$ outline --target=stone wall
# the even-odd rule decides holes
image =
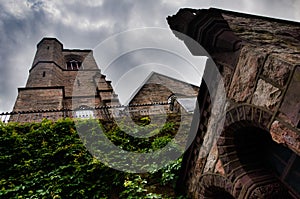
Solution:
[[[167,19],[171,29],[182,32],[198,41],[210,54],[222,75],[227,95],[226,108],[224,112],[225,122],[220,135],[215,136],[215,132],[210,131],[209,124],[215,119],[211,116],[207,122],[207,114],[203,115],[206,109],[200,110],[201,116],[197,135],[193,144],[185,155],[181,179],[184,183],[180,186],[186,186],[186,190],[193,198],[216,197],[220,194],[229,198],[299,198],[300,192],[299,187],[299,169],[298,164],[300,152],[300,131],[299,127],[300,113],[299,73],[300,53],[300,24],[293,22],[237,13],[215,9],[204,10],[182,9],[175,15]],[[203,89],[199,94],[199,107],[210,107],[206,103],[210,97],[206,94],[207,90]],[[212,137],[216,137],[213,141],[208,142]]]
[[[134,97],[130,102],[130,104],[146,104],[158,102],[167,102],[169,97],[173,94],[177,96],[178,97],[195,97],[198,95],[199,87],[180,81],[174,79],[157,73],[153,73],[142,86],[139,90],[134,96]]]
[[[16,105],[14,108],[16,112],[24,110],[44,110],[59,109],[63,108],[63,87],[45,87],[43,88],[25,88],[19,89],[19,94],[17,98]],[[39,95],[39,98],[35,97]]]
[[[132,118],[140,116],[149,116],[154,117],[154,115],[165,115],[169,113],[187,114],[187,113],[181,106],[178,102],[174,101],[171,106],[174,106],[173,110],[170,109],[170,103],[169,99],[172,95],[176,98],[181,97],[196,97],[199,91],[199,87],[178,80],[156,73],[152,73],[146,80],[143,85],[139,88],[137,93],[134,93],[134,97],[132,99],[129,103],[129,106],[137,104],[143,105],[141,106],[130,107],[131,111]],[[144,106],[144,104],[157,104],[153,105]]]

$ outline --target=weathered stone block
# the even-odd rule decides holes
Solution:
[[[298,123],[300,119],[300,67],[297,67],[290,83],[287,91],[282,104],[280,108],[280,111],[286,115],[289,119],[291,123],[292,126],[297,126]]]
[[[255,86],[256,77],[257,77],[259,70],[266,56],[266,54],[260,50],[254,48],[250,46],[246,46],[241,50],[241,55],[236,68],[230,87],[228,96],[232,99],[237,102],[243,102],[250,98],[254,90]]]
[[[293,66],[285,61],[278,58],[276,54],[274,54],[269,56],[264,65],[263,71],[263,75],[271,80],[281,86],[284,86],[286,83],[290,74],[290,73],[293,68]]]
[[[33,88],[27,88],[25,89],[20,89],[14,109],[14,111],[20,111],[41,110],[49,110],[60,109],[62,108],[63,94],[63,89],[61,88],[43,88],[39,89]]]
[[[254,105],[259,106],[265,107],[271,109],[273,109],[279,102],[281,98],[281,90],[269,83],[261,79],[259,79],[256,89],[253,95],[252,102]]]
[[[272,138],[275,142],[287,145],[288,147],[297,153],[300,154],[300,135],[296,132],[292,130],[287,127],[282,123],[279,121],[274,121],[271,126],[270,131]]]

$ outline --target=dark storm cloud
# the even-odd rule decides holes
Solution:
[[[0,111],[10,111],[14,103],[17,93],[17,88],[25,85],[29,70],[33,60],[36,48],[36,44],[44,37],[56,37],[63,43],[65,48],[87,48],[91,49],[112,34],[123,31],[127,29],[148,26],[158,26],[165,25],[166,9],[172,7],[170,3],[143,1],[127,1],[111,0],[97,1],[69,1],[65,2],[59,1],[49,1],[29,0],[23,2],[7,1],[0,3],[0,37],[1,53],[0,78],[1,83],[0,92]],[[169,13],[173,13],[178,9],[173,6],[175,8]]]
[[[277,0],[255,0],[251,1],[247,0],[237,2],[233,0],[208,0],[204,1],[194,0],[186,0],[176,1],[166,0],[148,1],[128,0],[124,1],[114,0],[89,0],[81,1],[73,0],[65,1],[55,0],[51,1],[41,0],[31,0],[23,1],[0,1],[0,56],[1,60],[0,69],[0,111],[10,111],[14,103],[17,93],[17,87],[24,87],[28,75],[28,71],[32,63],[37,43],[44,37],[56,37],[63,43],[65,48],[70,48],[93,49],[100,43],[111,35],[124,31],[128,29],[146,27],[159,27],[168,28],[166,21],[166,16],[175,14],[181,7],[205,8],[212,6],[244,12],[247,12],[283,18],[296,19],[300,20],[298,8],[300,7],[298,0],[289,0],[285,1]],[[118,43],[109,50],[114,50],[120,47]]]
[[[0,53],[1,57],[0,74],[0,111],[10,111],[16,98],[18,87],[24,87],[28,75],[28,71],[32,63],[37,43],[45,36],[56,37],[63,43],[65,48],[92,48],[104,38],[116,31],[120,31],[126,27],[127,16],[132,6],[131,3],[124,3],[120,4],[110,0],[105,2],[99,7],[93,7],[75,4],[64,4],[59,1],[57,6],[42,3],[42,1],[28,1],[24,6],[11,3],[0,4],[0,46],[1,44]]]
[[[34,49],[35,45],[30,46],[27,44],[35,42],[34,37],[35,29],[41,27],[41,24],[35,19],[38,18],[42,20],[44,18],[43,13],[39,13],[33,12],[26,18],[19,18],[15,16],[10,13],[0,4],[0,46],[1,44],[0,53],[1,57],[0,74],[0,110],[9,111],[15,100],[17,92],[16,88],[25,84],[26,77],[28,73],[30,62],[34,54]]]
[[[127,27],[128,16],[133,6],[132,3],[126,1],[122,2],[115,0],[111,0],[107,1],[103,1],[101,5],[93,7],[84,4],[83,0],[81,5],[76,4],[78,3],[68,4],[61,4],[59,8],[61,15],[55,17],[65,17],[61,21],[57,18],[53,25],[55,28],[56,35],[58,36],[67,48],[82,48],[83,46],[87,48],[92,48],[111,34],[121,31]]]

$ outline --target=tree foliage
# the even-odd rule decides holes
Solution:
[[[167,190],[174,185],[179,171],[181,159],[178,160],[162,169],[152,173],[142,174],[131,174],[115,170],[106,166],[88,152],[78,134],[75,127],[74,121],[70,119],[66,119],[55,122],[44,120],[40,123],[28,123],[20,124],[16,123],[0,124],[0,198],[97,198],[175,198],[174,193],[172,190],[165,193],[157,190],[163,187]],[[162,136],[158,136],[151,140],[136,140],[131,137],[126,135],[118,128],[112,124],[105,126],[107,135],[112,142],[116,143],[127,150],[137,151],[154,150],[165,145],[172,137],[174,133],[174,124],[170,123],[163,129]],[[151,130],[156,131],[153,126]],[[90,122],[86,120],[81,122]]]

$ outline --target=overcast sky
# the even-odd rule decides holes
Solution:
[[[280,18],[296,21],[300,21],[300,0],[234,0],[157,0],[153,1],[147,0],[84,0],[86,1],[74,0],[65,1],[57,0],[29,0],[25,1],[19,0],[0,0],[0,96],[0,111],[11,111],[15,101],[18,87],[24,87],[28,76],[28,70],[30,69],[36,49],[36,44],[44,37],[56,37],[62,42],[65,48],[94,49],[102,42],[114,35],[120,32],[136,28],[154,27],[163,28],[168,28],[166,20],[166,16],[175,14],[179,8],[188,7],[199,9],[204,8],[213,7]]]

